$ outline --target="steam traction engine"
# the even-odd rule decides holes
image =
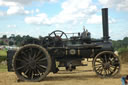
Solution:
[[[109,40],[108,27],[108,10],[107,8],[103,8],[102,11],[103,31],[103,39],[99,40],[97,40],[91,39],[91,35],[89,32],[85,31],[81,33],[78,33],[78,36],[73,36],[69,38],[68,38],[67,34],[62,31],[58,30],[54,31],[47,36],[39,39],[34,39],[31,41],[26,41],[22,47],[14,53],[12,64],[13,62],[13,68],[15,72],[19,79],[26,81],[40,81],[44,79],[50,72],[56,73],[59,71],[59,67],[65,67],[67,71],[68,70],[72,71],[73,70],[78,66],[86,66],[80,62],[84,59],[92,58],[93,59],[92,64],[94,70],[98,76],[103,77],[110,77],[116,75],[120,70],[120,62],[118,56],[117,57],[114,53],[114,50],[111,41]],[[56,62],[59,62],[59,65],[57,66],[56,67]]]

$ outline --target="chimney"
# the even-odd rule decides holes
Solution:
[[[103,32],[103,41],[107,42],[108,41],[110,37],[109,38],[109,34],[108,21],[108,8],[103,8],[102,11],[102,20]]]

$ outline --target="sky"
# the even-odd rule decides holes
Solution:
[[[0,0],[0,36],[5,35],[9,36],[12,34],[24,36],[22,35],[29,35],[35,37],[42,36],[46,36],[50,33],[55,30],[61,30],[65,32],[65,33],[82,32],[83,30],[83,25],[90,33],[91,31],[91,37],[94,38],[99,38],[103,37],[102,28],[102,22],[101,9],[104,8],[108,8],[109,18],[109,32],[111,39],[116,40],[122,39],[127,36],[128,38],[128,0]]]

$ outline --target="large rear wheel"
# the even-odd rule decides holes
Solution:
[[[38,45],[33,44],[30,44],[26,45],[22,47],[18,50],[14,56],[13,64],[14,70],[17,76],[20,80],[27,81],[31,81],[35,82],[43,80],[48,74],[50,72],[51,68],[51,62],[52,64],[51,58],[46,49]]]

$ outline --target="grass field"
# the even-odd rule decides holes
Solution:
[[[63,71],[60,71],[56,74],[50,73],[43,81],[39,82],[17,82],[18,78],[16,76],[14,72],[1,71],[0,74],[0,85],[121,85],[121,77],[124,76],[128,75],[128,64],[124,64],[122,65],[122,69],[119,75],[113,78],[102,79],[102,78],[97,77],[95,73],[92,69],[92,66],[90,62],[88,66],[78,67],[75,71],[71,72],[62,70]],[[5,70],[6,67],[2,66],[1,68],[3,68]]]
[[[65,72],[63,68],[61,72],[60,70],[57,74],[50,73],[43,81],[39,82],[19,82],[17,81],[18,79],[15,73],[13,72],[8,72],[7,70],[7,66],[5,65],[0,65],[0,85],[121,85],[121,77],[124,76],[128,75],[128,63],[122,64],[122,68],[120,74],[115,77],[111,78],[103,79],[104,78],[99,78],[95,73],[92,68],[91,62],[88,62],[88,66],[85,66],[81,67],[83,66],[78,67],[75,71],[72,72],[66,71]],[[0,52],[4,54],[5,55],[6,53],[2,51]]]
[[[0,50],[0,62],[6,60],[7,56],[7,51],[5,50]]]
[[[1,65],[0,63],[0,72],[7,72],[7,65]]]
[[[7,51],[5,50],[0,50],[0,62],[4,60],[6,60],[7,55]],[[0,64],[0,72],[7,72],[7,65],[4,65]]]
[[[7,54],[6,50],[0,50],[0,56],[7,56]]]

